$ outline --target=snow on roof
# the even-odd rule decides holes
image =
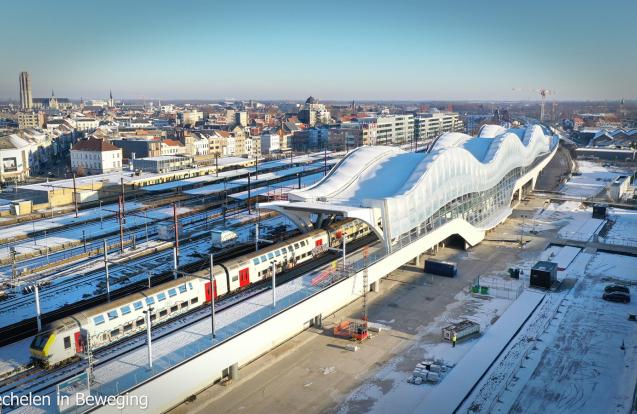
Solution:
[[[545,130],[536,124],[522,129],[508,130],[496,125],[486,125],[475,139],[460,133],[444,134],[429,153],[411,153],[398,148],[385,146],[359,147],[343,158],[326,177],[313,186],[290,193],[289,199],[292,203],[301,201],[308,202],[315,201],[332,204],[337,211],[345,204],[365,208],[381,208],[388,211],[389,227],[394,235],[402,234],[423,222],[448,202],[464,194],[486,190],[496,185],[513,168],[530,165],[539,156],[549,154],[557,144],[559,138],[545,134]]]

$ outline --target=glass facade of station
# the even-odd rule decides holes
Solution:
[[[538,156],[530,166],[516,168],[507,173],[494,187],[484,191],[467,193],[450,201],[437,211],[424,222],[410,231],[402,234],[397,238],[392,239],[391,250],[395,251],[451,221],[458,218],[464,219],[470,224],[477,227],[493,218],[509,206],[513,195],[516,182],[524,175],[546,159],[547,155]]]

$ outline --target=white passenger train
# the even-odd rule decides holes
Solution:
[[[277,272],[285,271],[325,253],[325,246],[340,247],[344,233],[348,243],[370,234],[369,226],[358,220],[347,219],[331,225],[325,230],[316,230],[221,263],[214,266],[214,288],[206,278],[208,270],[201,272],[203,279],[190,276],[180,278],[50,323],[32,341],[30,349],[32,357],[36,362],[46,367],[62,365],[78,357],[78,353],[86,352],[87,336],[89,336],[92,350],[98,349],[146,329],[145,311],[151,309],[151,323],[160,323],[176,317],[192,309],[210,303],[213,293],[215,298],[243,289],[251,284],[271,277],[272,265],[276,261]]]

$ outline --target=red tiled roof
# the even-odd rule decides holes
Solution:
[[[166,144],[166,145],[173,146],[181,146],[181,143],[179,141],[168,139],[167,139],[162,142]]]
[[[109,142],[101,139],[94,138],[90,138],[86,140],[81,140],[74,144],[72,148],[73,150],[88,151],[92,151],[101,152],[108,151],[121,150]]]

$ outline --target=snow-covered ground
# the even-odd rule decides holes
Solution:
[[[63,229],[66,225],[73,223],[74,216],[61,218],[52,224],[48,221],[39,221],[36,225],[36,230],[43,230],[46,228],[62,228],[63,230],[57,231],[52,235],[46,237],[40,236],[35,239],[31,239],[18,242],[12,245],[18,255],[37,252],[43,255],[47,247],[50,249],[56,249],[65,244],[72,243],[77,243],[87,238],[95,238],[101,235],[110,234],[118,231],[119,227],[119,221],[112,217],[103,220],[103,222],[98,221],[94,221],[81,226],[75,226],[67,229]],[[142,225],[158,220],[167,219],[173,217],[173,211],[172,207],[164,207],[147,211],[145,215],[130,215],[124,226],[125,229]],[[30,231],[21,225],[7,229],[3,229],[3,235],[6,230],[8,233]],[[10,257],[10,251],[7,245],[7,248],[0,249],[0,258],[6,258]],[[186,207],[179,207],[176,214],[181,215],[192,210]],[[128,212],[129,205],[127,202],[127,210]],[[86,220],[82,218],[82,223]],[[99,220],[99,212],[97,217]]]
[[[609,228],[604,235],[600,237],[600,241],[607,243],[637,247],[637,211],[633,210],[627,210],[614,208],[610,208],[608,211],[608,220],[610,224]]]
[[[551,203],[536,213],[530,223],[525,223],[525,231],[540,231],[555,228],[559,228],[558,236],[563,239],[583,241],[589,241],[593,239],[595,235],[599,233],[606,221],[592,218],[592,207],[587,207],[577,201],[566,201],[561,203]]]
[[[504,299],[495,299],[487,300],[475,298],[464,291],[456,295],[456,301],[448,306],[442,314],[437,317],[433,323],[416,334],[424,340],[413,345],[417,351],[422,353],[422,360],[442,360],[448,365],[456,365],[481,339],[473,339],[461,342],[454,348],[447,342],[440,340],[441,329],[451,323],[464,319],[468,319],[480,324],[482,332],[487,332],[494,320],[501,316],[512,302]],[[404,413],[413,412],[421,401],[437,389],[435,385],[414,385],[406,382],[408,376],[397,367],[403,363],[403,357],[399,356],[394,358],[388,363],[370,379],[352,393],[339,407],[338,414],[344,414],[348,412],[351,406],[356,406],[356,402],[365,400],[374,402],[369,412],[376,413],[384,413],[389,412]],[[382,382],[393,384],[390,390],[381,390],[377,384]],[[458,367],[456,366],[446,375],[449,376]],[[391,322],[383,323],[391,327]],[[437,338],[427,340],[423,338]]]
[[[605,167],[601,164],[589,161],[578,160],[577,163],[580,175],[573,175],[569,181],[562,185],[559,191],[568,196],[583,198],[594,197],[601,193],[609,183],[620,174],[626,171],[617,170],[611,167]]]
[[[105,292],[103,260],[96,258],[93,262],[79,266],[73,271],[65,272],[69,274],[55,279],[50,287],[41,289],[40,294],[41,311],[45,313],[58,309],[66,304],[72,303],[93,295]],[[109,272],[111,289],[117,289],[134,282],[148,278],[149,273],[156,274],[170,271],[172,267],[172,251],[168,249],[121,265],[110,265]],[[20,294],[14,299],[8,299],[0,303],[0,326],[6,326],[36,315],[33,295],[24,296]],[[182,266],[201,260],[201,253],[209,253],[211,246],[211,241],[208,237],[195,242],[181,244],[179,260]],[[226,221],[226,227],[234,229],[238,234],[241,241],[248,241],[255,224],[246,224],[247,221],[255,218],[256,214],[249,215],[246,213]],[[289,228],[293,227],[288,219],[279,216],[262,221],[261,226],[262,231],[284,224]],[[117,257],[117,253],[113,251],[111,258]],[[144,243],[139,243],[139,249],[144,248]]]
[[[538,260],[549,260],[559,264],[558,280],[563,283],[557,291],[547,293],[546,298],[508,344],[457,412],[576,413],[629,412],[637,379],[637,323],[627,320],[628,313],[637,313],[634,296],[632,304],[626,305],[602,301],[601,296],[605,285],[611,283],[637,284],[637,257],[600,252],[590,252],[579,247],[551,245],[538,256],[513,266],[523,269],[521,280],[528,281],[529,269]],[[436,335],[451,313],[466,300],[462,293],[456,297],[457,302],[449,306],[425,331],[417,333],[422,339],[404,352],[422,351],[423,360],[439,359],[452,367],[439,385],[415,385],[407,383],[404,369],[400,368],[404,356],[397,356],[352,392],[340,406],[339,412],[345,413],[359,401],[372,406],[370,412],[440,412],[441,404],[451,396],[438,394],[437,405],[421,404],[444,388],[463,393],[457,383],[445,385],[446,380],[464,377],[463,359],[480,340],[473,340],[453,348],[440,340],[430,341],[431,335]],[[578,200],[556,203],[548,203],[524,224],[524,232],[534,234],[557,229],[557,238],[613,243],[615,237],[625,245],[637,246],[637,230],[637,211],[609,209],[608,221],[592,219],[592,208],[585,208]],[[598,194],[616,173],[586,161],[568,191],[570,195],[589,196]],[[479,307],[461,316],[483,322],[484,311]],[[487,327],[487,333],[498,325]],[[393,384],[388,391],[386,384]]]
[[[34,231],[39,231],[50,230],[84,222],[98,220],[101,218],[114,217],[117,213],[117,204],[108,204],[101,207],[93,208],[78,211],[78,217],[76,218],[74,213],[67,213],[19,224],[9,226],[2,228],[1,239],[8,239],[22,236],[23,237]],[[128,201],[126,203],[126,210],[131,211],[139,209],[143,207],[143,203]]]
[[[582,249],[578,247],[568,246],[550,246],[540,255],[540,259],[553,262],[558,264],[558,270],[565,270],[572,262]]]
[[[22,368],[30,362],[30,355],[28,350],[33,337],[29,337],[0,348],[2,357],[0,360],[0,378],[14,371],[14,370]]]
[[[637,283],[637,257],[603,253],[581,253],[570,267],[569,278],[577,279],[572,289],[551,294],[564,297],[553,316],[545,321],[538,330],[521,332],[508,350],[513,349],[514,344],[527,344],[523,352],[512,355],[513,368],[506,368],[506,351],[501,360],[503,370],[497,365],[481,385],[488,383],[491,378],[506,377],[507,383],[491,393],[491,399],[474,399],[474,403],[483,402],[478,411],[479,404],[473,404],[473,412],[586,413],[630,413],[637,377],[637,323],[628,320],[627,314],[637,312],[637,303],[625,304],[607,302],[601,299],[604,286],[617,281]],[[537,337],[538,341],[528,340]]]

